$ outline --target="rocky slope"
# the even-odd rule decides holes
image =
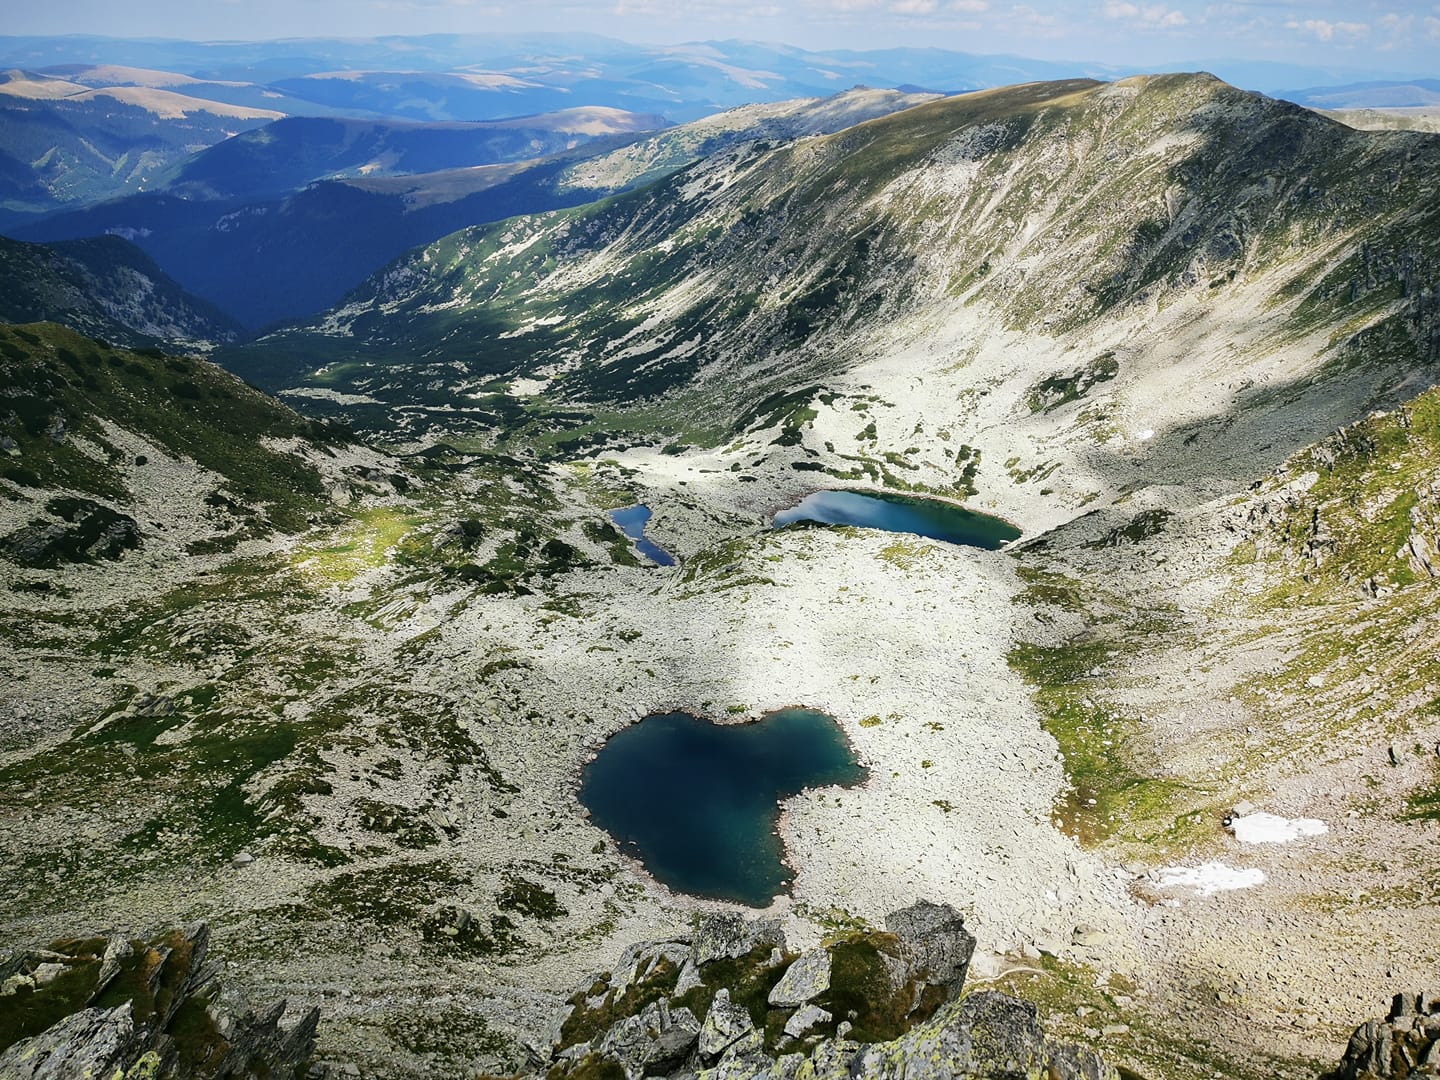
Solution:
[[[0,320],[11,323],[57,321],[87,334],[137,346],[171,343],[207,346],[236,339],[241,327],[214,305],[187,293],[138,248],[117,236],[105,237],[47,245],[0,239]]]
[[[533,1072],[548,1078],[614,1076],[637,1080],[643,1076],[880,1078],[912,1075],[922,1061],[929,1076],[977,1078],[1043,1074],[1053,1080],[1099,1080],[1119,1077],[1097,1054],[1046,1040],[1032,1005],[988,991],[959,998],[975,943],[955,909],[922,901],[887,917],[884,930],[849,930],[802,951],[791,949],[778,919],[748,921],[730,914],[698,918],[693,933],[630,947],[611,970],[587,977],[552,1024],[550,1044]]]
[[[735,433],[768,395],[823,391],[888,356],[923,378],[968,368],[967,384],[1003,379],[1004,393],[962,397],[940,422],[973,435],[998,427],[991,456],[1032,460],[1054,442],[1100,462],[1137,432],[1154,431],[1182,465],[1226,454],[1207,435],[1227,412],[1265,418],[1293,450],[1354,415],[1398,366],[1431,359],[1436,347],[1432,281],[1438,223],[1430,188],[1437,142],[1419,134],[1355,132],[1299,108],[1236,91],[1206,76],[1161,76],[1109,84],[1047,83],[945,99],[827,137],[725,152],[648,189],[589,208],[466,230],[395,262],[324,319],[268,337],[254,355],[232,361],[273,386],[305,384],[317,368],[342,359],[362,364],[336,386],[406,405],[382,422],[412,425],[443,397],[526,377],[545,381],[544,401],[592,410],[660,405],[671,431],[715,443]],[[1102,385],[1112,403],[1059,426],[1057,410]],[[1340,375],[1312,393],[1310,380],[1323,371]],[[1062,495],[1072,509],[1085,492]]]

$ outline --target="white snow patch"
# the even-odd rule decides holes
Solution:
[[[283,389],[278,392],[278,396],[304,398],[327,401],[344,405],[381,404],[380,400],[367,395],[346,393],[322,387],[303,386]]]
[[[513,397],[531,397],[542,393],[550,383],[550,379],[526,378],[518,378],[511,381],[507,393]]]
[[[1328,832],[1328,828],[1322,820],[1310,818],[1287,819],[1278,815],[1262,812],[1257,812],[1246,816],[1233,818],[1230,825],[1231,831],[1242,844],[1285,843],[1303,836],[1318,836]]]
[[[1154,872],[1154,880],[1159,887],[1183,887],[1193,889],[1201,897],[1210,896],[1217,892],[1250,888],[1264,883],[1266,879],[1264,871],[1258,868],[1236,869],[1219,862],[1208,862],[1195,867],[1174,866],[1161,868]]]

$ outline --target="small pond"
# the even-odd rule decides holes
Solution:
[[[795,506],[775,514],[772,527],[779,528],[799,522],[858,526],[912,534],[953,543],[993,550],[1020,536],[1022,531],[1002,519],[970,510],[958,505],[935,499],[920,498],[888,492],[862,492],[843,490],[826,490],[812,493]]]
[[[631,507],[611,511],[610,518],[629,537],[634,541],[637,549],[643,555],[660,566],[674,566],[676,561],[673,556],[645,536],[645,529],[653,513],[646,505],[640,504]]]
[[[779,801],[813,787],[861,785],[869,774],[857,764],[839,725],[827,714],[793,707],[772,713],[753,723],[718,725],[682,712],[653,715],[613,736],[584,770],[579,796],[595,824],[607,831],[658,880],[677,892],[763,907],[789,888],[792,876],[778,832]]]

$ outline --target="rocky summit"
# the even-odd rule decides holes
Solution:
[[[700,916],[691,934],[629,947],[614,968],[588,976],[551,1027],[549,1048],[540,1050],[533,1074],[548,1078],[612,1077],[634,1080],[647,1076],[726,1078],[896,1078],[914,1075],[916,1067],[935,1077],[974,1078],[1043,1075],[1055,1080],[1110,1080],[1119,1076],[1099,1055],[1046,1039],[1033,1005],[993,991],[959,996],[976,942],[953,907],[922,902],[888,916],[885,931],[846,931],[801,952],[791,948],[778,920],[747,920],[724,914]]]

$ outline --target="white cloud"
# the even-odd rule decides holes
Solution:
[[[1432,17],[1427,16],[1424,21],[1427,37],[1432,40],[1440,41],[1440,18]]]
[[[1134,21],[1151,27],[1176,27],[1188,25],[1190,20],[1181,10],[1168,8],[1162,4],[1140,6],[1127,0],[1107,0],[1102,10],[1106,19]]]
[[[890,11],[902,14],[927,15],[932,13],[938,8],[938,0],[895,0],[890,5]]]
[[[974,13],[982,13],[989,10],[990,5],[987,0],[952,0],[947,6],[950,11]]]
[[[1349,39],[1353,40],[1369,35],[1370,28],[1369,24],[1350,22],[1332,22],[1321,19],[1308,19],[1303,21],[1291,20],[1285,24],[1286,28],[1308,34],[1323,42]]]

